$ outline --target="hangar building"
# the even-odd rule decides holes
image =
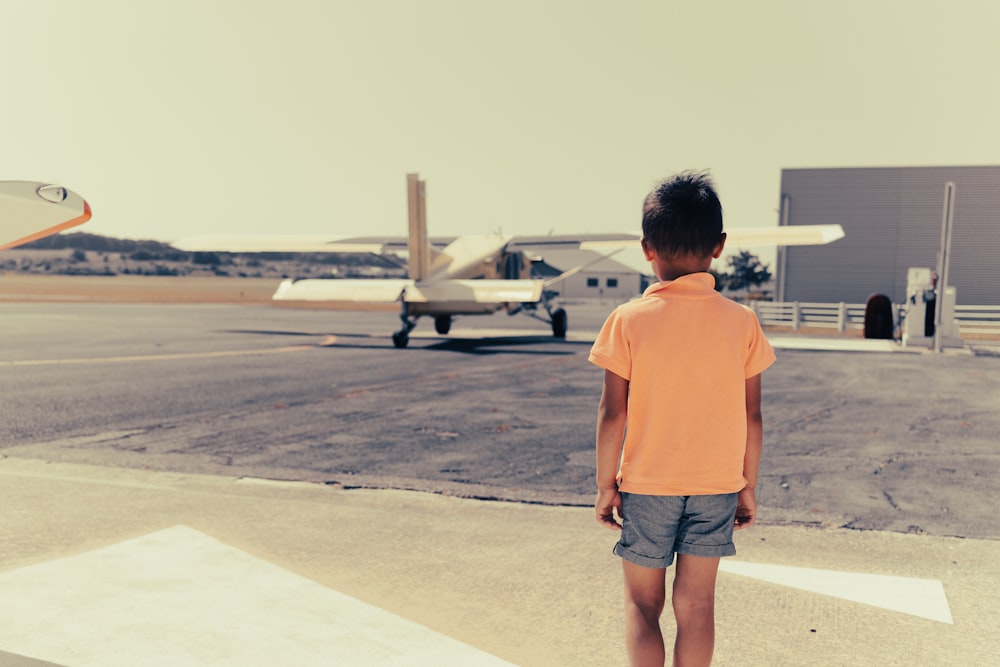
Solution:
[[[780,225],[842,224],[846,237],[828,245],[779,248],[776,265],[777,282],[775,299],[781,301],[864,303],[872,293],[887,294],[894,303],[905,302],[908,267],[925,267],[936,270],[939,253],[946,182],[956,183],[949,285],[956,287],[958,305],[1000,305],[1000,166],[959,166],[951,167],[831,168],[782,169]]]
[[[646,284],[646,278],[640,273],[629,267],[610,258],[605,258],[592,251],[547,248],[544,253],[544,259],[532,266],[532,277],[546,279],[555,277],[568,270],[582,265],[586,268],[560,282],[555,288],[563,299],[594,299],[624,302],[641,294]]]

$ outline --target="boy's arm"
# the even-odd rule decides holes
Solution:
[[[758,470],[762,447],[763,431],[761,409],[761,376],[758,374],[746,380],[746,396],[747,434],[746,451],[744,459],[743,474],[748,481],[747,485],[739,494],[735,528],[739,529],[751,526],[755,523],[757,511],[755,488],[757,484]]]
[[[612,529],[620,529],[620,524],[615,520],[614,511],[615,507],[621,517],[621,500],[617,483],[617,473],[627,418],[627,405],[629,381],[605,369],[604,383],[597,417],[597,472],[596,477],[598,492],[595,509],[598,522]]]

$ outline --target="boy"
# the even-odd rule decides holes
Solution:
[[[606,370],[597,423],[597,521],[622,532],[613,552],[623,559],[626,645],[632,665],[664,665],[665,649],[658,621],[665,603],[665,570],[678,555],[671,599],[677,627],[673,656],[674,666],[710,665],[714,646],[714,596],[719,557],[735,555],[732,530],[751,526],[756,518],[755,486],[762,441],[760,375],[776,358],[751,310],[717,294],[708,267],[723,252],[722,208],[709,176],[685,171],[658,184],[644,201],[642,248],[660,282],[649,287],[641,298],[620,306],[609,316],[591,350],[589,360]],[[620,526],[613,516],[615,508],[623,521]]]

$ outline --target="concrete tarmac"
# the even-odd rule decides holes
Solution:
[[[595,525],[590,509],[479,501],[408,491],[339,489],[316,484],[280,484],[213,476],[139,471],[8,458],[0,461],[0,504],[4,509],[0,571],[0,665],[26,667],[41,661],[58,665],[355,665],[514,664],[528,666],[623,664],[620,568],[610,551],[615,534]],[[995,619],[1000,617],[1000,563],[996,541],[765,524],[737,534],[738,557],[726,565],[753,563],[806,568],[809,583],[831,577],[827,592],[809,592],[795,570],[782,567],[785,586],[724,571],[718,585],[716,666],[991,665],[999,649]],[[356,629],[354,600],[375,606],[383,613]],[[349,599],[310,604],[315,588],[338,592]],[[158,559],[142,560],[141,539],[159,539]],[[859,585],[872,597],[866,603],[839,598]],[[843,573],[879,575],[857,584]],[[258,564],[250,575],[242,576],[248,557]],[[423,630],[402,632],[400,618]],[[924,590],[937,581],[944,598]],[[902,599],[906,612],[884,608]],[[665,634],[673,632],[669,614],[664,617]],[[457,645],[433,643],[441,634]],[[168,566],[187,563],[181,576]],[[282,572],[262,571],[259,560]],[[175,598],[190,601],[177,610]],[[204,587],[212,596],[196,597]]]
[[[620,565],[610,551],[616,535],[597,526],[589,509],[595,376],[584,360],[587,339],[554,344],[496,317],[484,324],[501,329],[414,340],[409,350],[393,350],[384,336],[364,336],[372,321],[351,318],[322,329],[324,314],[245,309],[90,308],[25,304],[6,307],[0,377],[6,422],[0,433],[0,667],[111,665],[572,665],[623,664]],[[997,490],[998,358],[841,351],[786,351],[765,381],[767,444],[762,477],[763,524],[737,534],[738,557],[726,560],[719,580],[716,665],[991,665],[1000,650],[994,619],[1000,617],[1000,550],[992,505]]]

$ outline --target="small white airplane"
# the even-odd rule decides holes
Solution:
[[[496,313],[503,309],[509,314],[523,313],[550,324],[554,337],[565,338],[568,318],[564,309],[556,307],[554,285],[591,265],[586,263],[545,281],[531,277],[531,264],[541,259],[536,252],[557,247],[605,252],[594,263],[620,250],[640,245],[641,233],[525,237],[491,236],[464,236],[451,240],[428,239],[426,225],[426,183],[416,174],[408,174],[409,239],[390,237],[332,238],[328,236],[267,235],[208,235],[186,238],[172,245],[183,251],[251,252],[358,253],[384,254],[390,251],[406,251],[408,279],[291,279],[281,282],[272,298],[279,301],[335,302],[344,305],[401,302],[402,328],[391,336],[395,347],[404,348],[420,316],[433,316],[437,333],[448,334],[454,316]],[[791,226],[727,229],[729,247],[826,244],[845,236],[840,225]],[[547,312],[547,319],[535,313],[539,305]]]
[[[82,197],[59,185],[25,181],[0,181],[0,250],[12,248],[85,223],[91,216],[90,206]]]

